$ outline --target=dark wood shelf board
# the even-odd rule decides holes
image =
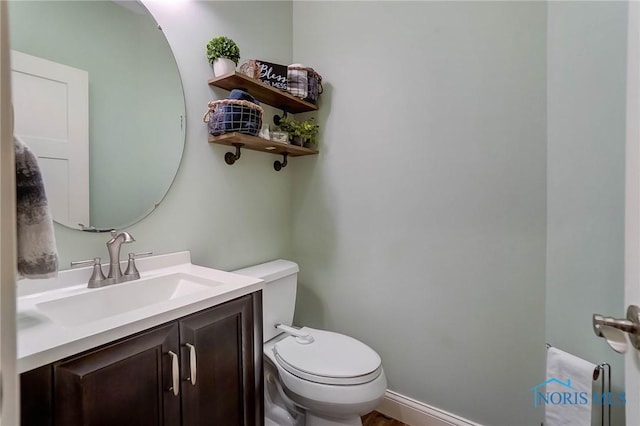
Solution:
[[[249,77],[236,71],[234,74],[230,74],[218,77],[208,80],[208,84],[214,86],[222,88],[230,91],[237,88],[241,88],[247,91],[259,101],[291,113],[296,113],[314,111],[318,109],[317,105],[308,102],[266,84],[258,80]]]
[[[311,155],[316,155],[320,151],[280,142],[266,140],[261,138],[240,133],[228,133],[220,136],[209,136],[208,141],[212,143],[231,146],[235,144],[243,144],[242,148],[281,155],[287,153],[292,157]]]

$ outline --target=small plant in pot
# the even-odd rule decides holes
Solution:
[[[285,117],[281,119],[279,125],[281,129],[289,134],[289,140],[291,144],[301,146],[313,146],[317,144],[317,137],[319,130],[319,126],[315,124],[314,118],[302,121],[296,121]]]
[[[234,72],[240,58],[240,52],[236,43],[231,39],[225,36],[218,36],[209,41],[206,47],[206,54],[209,62],[212,64],[215,76],[219,76],[233,73]]]

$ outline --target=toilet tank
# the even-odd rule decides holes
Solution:
[[[263,291],[263,343],[282,333],[274,327],[277,324],[292,325],[296,299],[297,279],[299,268],[297,264],[291,261],[280,259],[234,271],[232,272],[262,279],[266,282]]]

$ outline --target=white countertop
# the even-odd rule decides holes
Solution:
[[[71,326],[64,326],[51,320],[37,307],[39,303],[90,292],[98,292],[103,289],[88,289],[87,284],[92,268],[88,267],[61,271],[56,278],[36,280],[19,280],[17,286],[17,362],[19,374],[78,353],[225,302],[262,289],[264,282],[260,279],[199,266],[191,264],[189,251],[143,258],[136,260],[141,279],[113,286],[131,285],[151,279],[177,273],[183,273],[221,283],[211,289],[154,304],[90,322]],[[126,268],[126,262],[122,262],[122,269]]]

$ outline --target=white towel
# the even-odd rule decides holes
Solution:
[[[592,397],[593,373],[596,366],[592,363],[551,346],[547,351],[547,374],[546,395],[549,400],[545,404],[545,426],[590,426],[592,414]]]
[[[57,275],[58,259],[53,224],[42,178],[35,155],[22,141],[14,137],[15,150],[17,222],[17,267],[18,277],[33,278],[49,278]]]

